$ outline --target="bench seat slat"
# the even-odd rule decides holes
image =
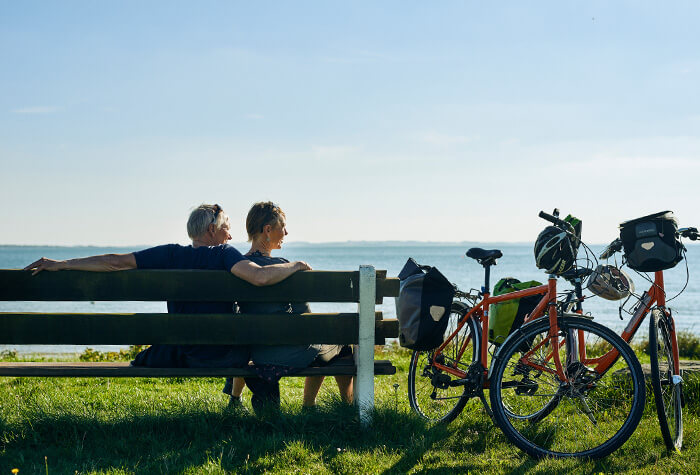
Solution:
[[[358,340],[358,313],[296,314],[169,314],[165,313],[111,314],[87,314],[65,313],[48,314],[0,312],[0,344],[71,344],[80,345],[189,344],[243,345],[252,344],[297,344],[319,343],[340,344],[356,344]],[[377,343],[383,343],[384,339],[398,337],[398,322],[393,319],[376,319],[375,325]]]
[[[252,367],[246,368],[162,368],[134,367],[125,362],[91,362],[87,363],[71,362],[0,362],[0,376],[17,377],[218,377],[239,376],[254,377],[255,373]],[[292,376],[345,375],[352,375],[356,374],[356,368],[351,360],[341,360],[323,367],[308,367]],[[396,373],[396,368],[387,360],[374,360],[375,375],[391,375]]]

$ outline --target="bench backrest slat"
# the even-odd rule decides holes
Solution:
[[[224,271],[188,270],[135,270],[116,272],[94,272],[76,271],[42,272],[33,277],[29,271],[13,270],[0,270],[0,301],[237,301],[340,302],[359,302],[359,273],[355,271],[313,271],[299,272],[276,285],[265,287],[256,287]],[[398,296],[398,280],[382,278],[386,271],[378,271],[377,296]]]
[[[163,344],[304,344],[314,343],[353,344],[358,342],[358,313],[295,314],[264,314],[260,315],[139,313],[135,314],[70,314],[0,313],[0,344],[71,344],[82,345]],[[383,321],[379,312],[378,318],[375,322],[377,340],[396,335],[396,320]]]

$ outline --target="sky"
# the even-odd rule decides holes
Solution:
[[[700,226],[700,28],[699,2],[590,1],[509,2],[447,1],[111,2],[0,1],[0,244],[95,245],[148,245],[187,241],[185,224],[190,211],[200,203],[220,203],[231,218],[233,241],[245,241],[245,215],[254,201],[274,200],[286,213],[290,241],[403,240],[431,241],[532,242],[545,224],[536,213],[555,208],[583,219],[583,240],[602,244],[616,237],[619,222],[662,210],[673,210],[682,226]]]

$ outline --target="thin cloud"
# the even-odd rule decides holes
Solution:
[[[666,156],[639,156],[599,155],[589,159],[568,163],[562,166],[570,169],[608,171],[614,170],[619,171],[633,171],[668,170],[673,169],[680,170],[684,170],[700,168],[700,160],[688,157]]]
[[[41,115],[55,113],[58,109],[52,106],[35,106],[31,107],[25,107],[12,110],[11,112],[17,114],[22,114]]]
[[[317,158],[332,159],[344,158],[359,151],[359,148],[355,146],[341,145],[315,145],[311,147],[313,152]]]
[[[475,138],[461,135],[453,135],[434,132],[428,132],[421,135],[420,138],[423,142],[440,147],[447,147],[457,145],[465,144],[473,141]]]

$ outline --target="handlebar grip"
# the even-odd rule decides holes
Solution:
[[[562,220],[551,215],[543,211],[539,211],[539,217],[548,221],[556,225],[558,225],[563,222],[562,221]]]
[[[694,241],[699,239],[698,238],[700,237],[700,233],[698,233],[698,229],[694,227],[691,227],[687,228],[683,228],[679,229],[679,234],[683,237],[687,238]]]
[[[542,211],[539,212],[539,217],[548,221],[558,228],[568,233],[572,236],[576,237],[574,227],[568,222]],[[555,213],[558,213],[558,210],[555,210]]]

